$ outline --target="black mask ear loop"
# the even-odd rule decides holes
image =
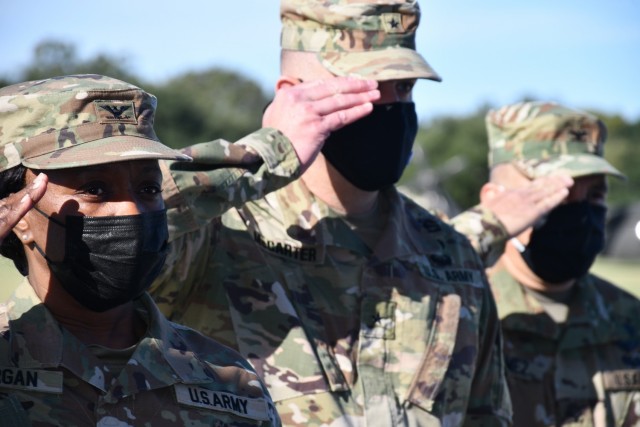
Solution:
[[[65,224],[62,223],[44,212],[36,206],[34,204],[33,209],[34,209],[39,213],[50,221],[64,228],[66,228]]]
[[[62,223],[44,212],[36,206],[34,204],[33,209],[35,210],[43,216],[48,220],[52,222],[61,227],[66,228],[65,224]],[[38,244],[37,244],[34,239],[33,244],[36,249],[48,263],[52,263],[53,261],[49,259],[45,253]]]

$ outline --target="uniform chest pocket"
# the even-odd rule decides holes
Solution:
[[[424,295],[419,299],[410,298],[403,295],[394,294],[388,301],[381,301],[371,297],[364,297],[362,304],[362,326],[360,336],[360,349],[358,365],[361,373],[367,371],[372,375],[377,371],[379,378],[384,377],[399,401],[419,406],[424,410],[431,411],[437,394],[441,391],[452,359],[457,338],[461,305],[459,296],[455,294],[441,295]]]
[[[432,411],[436,397],[442,390],[447,377],[447,373],[451,367],[458,338],[458,334],[461,312],[461,300],[458,294],[440,295],[440,297],[435,305],[433,317],[428,325],[428,340],[426,344],[426,350],[422,355],[419,369],[417,370],[409,390],[408,401],[428,411]]]

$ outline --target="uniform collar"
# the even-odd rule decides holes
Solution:
[[[331,246],[346,249],[367,256],[371,255],[374,262],[384,262],[394,258],[414,256],[439,250],[438,243],[433,239],[425,239],[425,234],[441,230],[442,223],[426,211],[404,197],[392,186],[381,191],[380,196],[384,198],[390,208],[388,221],[377,245],[372,252],[349,226],[340,214],[336,213],[310,192],[302,180],[298,180],[281,190],[270,194],[261,202],[270,205],[269,220],[274,220],[280,223],[275,227],[270,227],[265,219],[255,216],[254,220],[266,241],[297,246],[315,247],[319,253],[325,254],[327,248]],[[324,257],[320,255],[316,262],[323,263]]]
[[[588,274],[579,279],[575,285],[575,291],[569,301],[569,314],[566,322],[558,325],[547,315],[539,301],[533,296],[527,293],[522,286],[509,274],[500,261],[493,269],[489,270],[489,277],[491,285],[497,304],[502,326],[505,331],[525,332],[560,341],[560,348],[577,348],[589,345],[610,342],[617,339],[624,339],[619,328],[614,328],[610,319],[610,314],[604,302],[604,298],[594,284],[594,276]]]
[[[46,369],[65,368],[88,383],[107,393],[107,397],[118,398],[144,391],[180,383],[189,384],[211,383],[215,377],[210,367],[199,359],[187,346],[176,326],[162,316],[150,296],[146,293],[135,301],[135,306],[147,324],[147,333],[139,342],[129,362],[118,376],[114,377],[108,370],[90,351],[87,347],[70,333],[60,326],[48,309],[40,300],[26,279],[17,288],[9,303],[10,359],[16,367],[26,369]]]
[[[434,237],[434,233],[440,233],[446,225],[412,201],[399,193],[396,188],[392,186],[382,191],[380,196],[387,198],[390,209],[387,225],[375,250],[375,257],[382,262],[397,258],[404,258],[420,256],[427,254],[436,254],[442,252],[442,247]]]

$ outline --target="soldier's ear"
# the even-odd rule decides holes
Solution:
[[[27,245],[33,242],[33,236],[31,232],[31,226],[28,220],[23,217],[18,222],[14,227],[13,231],[18,237],[23,244]]]
[[[298,78],[290,76],[285,75],[281,75],[276,83],[275,90],[277,91],[281,89],[286,88],[302,83],[302,80]]]
[[[505,187],[501,185],[492,182],[488,182],[483,185],[480,191],[480,202],[483,203],[489,202],[505,191]]]

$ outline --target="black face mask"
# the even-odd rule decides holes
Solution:
[[[528,266],[536,275],[548,283],[561,283],[571,279],[576,279],[587,273],[595,260],[596,256],[604,248],[606,208],[586,202],[570,203],[558,207],[551,211],[543,225],[532,230],[530,241],[521,255]]]
[[[367,191],[377,191],[384,187],[396,183],[400,178],[411,157],[412,148],[417,132],[417,119],[414,103],[399,102],[390,104],[374,105],[372,113],[332,133],[326,141],[321,151],[330,163],[334,167],[352,184],[358,188]]]
[[[64,261],[59,262],[51,261],[36,244],[36,247],[46,260],[53,274],[67,292],[83,306],[93,311],[102,312],[137,298],[148,288],[161,271],[167,254],[168,227],[165,210],[126,216],[97,217],[67,216],[64,225],[37,209],[51,221],[66,229]]]

